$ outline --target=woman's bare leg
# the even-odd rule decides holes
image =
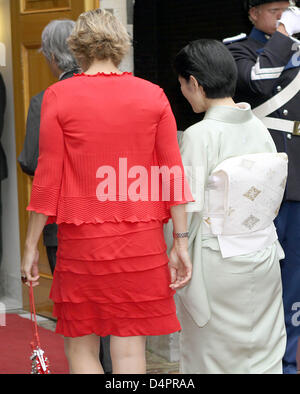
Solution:
[[[146,341],[146,336],[121,337],[115,336],[111,336],[111,341],[110,345],[112,362],[113,374],[146,374],[146,357],[145,353]]]
[[[100,337],[93,334],[85,336],[73,338],[65,337],[65,353],[69,364],[70,374],[104,374],[103,369],[99,360],[100,341]]]

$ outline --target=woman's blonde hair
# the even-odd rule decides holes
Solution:
[[[123,25],[111,12],[100,9],[96,9],[84,13],[80,15],[68,40],[68,44],[76,59],[81,68],[85,71],[90,65],[94,59],[101,60],[111,59],[117,67],[129,49],[131,42],[129,35]]]

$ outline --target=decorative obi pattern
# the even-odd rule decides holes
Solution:
[[[265,229],[270,226],[278,214],[284,193],[287,178],[288,164],[288,159],[286,153],[260,153],[240,156],[228,159],[219,164],[211,174],[206,192],[206,210],[204,220],[210,227],[212,234],[217,235],[237,235],[250,233]]]

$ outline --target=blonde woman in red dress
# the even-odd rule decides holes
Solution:
[[[65,337],[65,348],[71,373],[103,373],[99,360],[99,336],[111,335],[111,354],[114,373],[146,373],[145,340],[147,335],[160,335],[169,334],[180,330],[173,297],[176,289],[186,285],[191,276],[191,263],[187,249],[188,243],[185,204],[193,199],[186,181],[177,140],[177,127],[168,101],[161,87],[118,70],[118,66],[129,47],[130,41],[126,30],[112,14],[99,9],[81,14],[68,43],[84,72],[48,88],[45,94],[42,107],[40,138],[40,154],[33,184],[30,204],[27,209],[31,212],[21,270],[25,282],[38,285],[38,241],[44,225],[51,220],[59,224],[57,261],[50,296],[54,303],[54,314],[57,318],[56,332]],[[162,225],[172,217],[175,232],[173,248],[168,260]],[[157,176],[157,169],[172,169],[169,179],[162,173]],[[169,189],[169,198],[165,198]]]

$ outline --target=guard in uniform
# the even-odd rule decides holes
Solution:
[[[222,41],[227,45],[235,59],[238,69],[239,77],[235,100],[239,102],[249,102],[255,114],[263,121],[270,132],[279,152],[287,152],[289,160],[289,172],[284,201],[275,222],[280,242],[285,252],[285,259],[281,261],[281,267],[283,287],[283,297],[287,335],[287,344],[286,351],[283,361],[283,369],[285,374],[292,374],[297,373],[297,363],[296,359],[298,340],[300,333],[300,253],[299,249],[300,241],[300,42],[294,36],[300,32],[300,10],[296,7],[287,8],[291,5],[288,1],[262,0],[246,0],[247,11],[254,26],[249,36],[244,34]]]

